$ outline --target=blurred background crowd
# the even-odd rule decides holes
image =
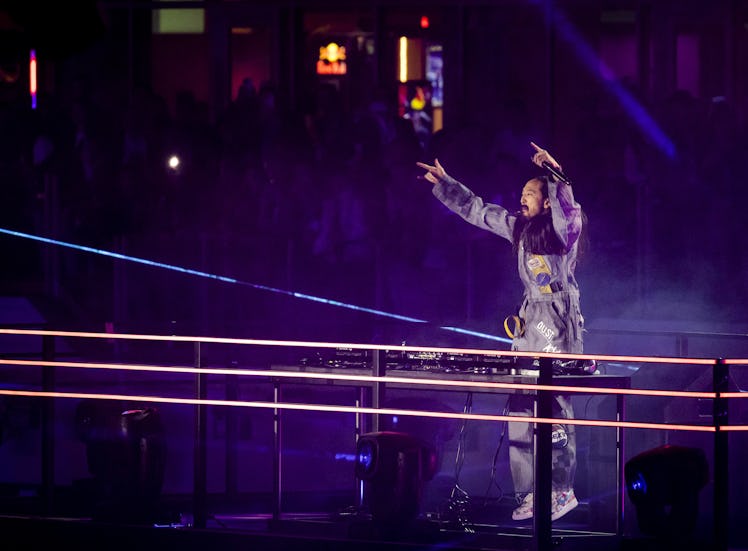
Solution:
[[[573,180],[577,197],[589,215],[591,250],[578,269],[587,319],[623,317],[730,322],[745,322],[746,238],[742,213],[746,192],[748,137],[745,111],[723,96],[698,97],[678,88],[663,100],[650,103],[631,80],[615,80],[618,95],[601,86],[579,95],[581,101],[556,108],[572,123],[551,135],[543,116],[519,90],[470,109],[460,122],[429,133],[399,112],[387,87],[373,87],[354,101],[341,97],[340,88],[322,80],[301,88],[296,102],[290,103],[274,82],[245,75],[225,109],[216,113],[189,88],[167,98],[147,86],[132,86],[121,74],[112,73],[94,78],[73,77],[63,86],[41,93],[35,110],[28,109],[26,98],[1,104],[2,228],[123,255],[119,258],[12,235],[1,236],[4,292],[54,297],[72,318],[96,328],[109,321],[123,328],[194,331],[245,336],[313,337],[396,342],[413,339],[411,325],[392,327],[389,318],[293,297],[294,292],[421,319],[436,325],[457,325],[496,334],[521,297],[510,245],[464,224],[430,196],[430,184],[418,178],[417,161],[439,158],[449,172],[486,199],[516,209],[522,184],[536,173],[531,163],[530,139],[551,150]],[[620,97],[631,98],[671,145],[669,152],[658,146]],[[235,279],[234,283],[183,273],[183,269]],[[130,256],[169,267],[125,259]]]

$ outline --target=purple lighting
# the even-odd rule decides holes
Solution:
[[[552,0],[531,0],[543,7],[546,18],[551,17],[551,22],[563,38],[572,46],[587,69],[604,84],[606,90],[612,94],[629,115],[646,137],[654,143],[668,158],[673,159],[677,154],[675,145],[641,104],[620,83],[605,77],[612,74],[612,72],[583,38],[566,16],[554,7]]]
[[[126,261],[143,264],[196,276],[213,279],[226,283],[231,283],[306,300],[390,318],[411,323],[429,323],[425,320],[357,305],[336,300],[278,288],[260,284],[243,281],[228,277],[169,264],[100,249],[39,236],[0,227],[0,233],[79,250]],[[443,326],[439,329],[485,338],[502,342],[511,343],[511,340],[507,338],[462,328],[447,326]]]

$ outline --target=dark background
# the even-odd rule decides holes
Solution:
[[[156,5],[146,2],[4,3],[0,12],[0,174],[0,246],[3,325],[30,323],[54,329],[509,349],[501,324],[522,296],[509,243],[460,221],[433,198],[414,163],[439,158],[449,172],[487,199],[514,209],[523,183],[535,174],[530,139],[548,149],[562,164],[589,219],[590,250],[578,265],[588,353],[719,358],[746,356],[746,155],[748,151],[748,1],[499,1],[489,2],[199,2],[170,6],[204,8],[204,32],[172,35],[153,33]],[[444,72],[443,128],[424,137],[398,111],[397,46],[400,35],[443,46]],[[320,415],[313,431],[289,430],[299,466],[288,485],[301,492],[350,487],[350,464],[335,458],[351,451],[339,417]],[[2,453],[13,468],[5,471],[8,485],[37,483],[38,410],[25,400],[2,401]],[[709,368],[609,362],[606,368],[646,388],[709,389]],[[611,507],[608,437],[582,431],[580,495]],[[64,343],[65,353],[84,358],[190,363],[192,350],[175,347],[77,343]],[[473,427],[466,485],[477,494],[483,490],[500,429]],[[81,443],[71,435],[76,402],[59,404],[60,446],[76,458],[59,464],[61,484],[87,476]],[[213,366],[264,366],[301,360],[294,350],[279,352],[215,348],[204,354]],[[263,412],[242,416],[238,447],[267,468],[270,418]],[[632,420],[700,419],[696,402],[632,400]],[[347,46],[349,73],[344,77],[320,77],[312,72],[320,46],[334,40]],[[178,458],[191,455],[191,414],[177,406],[163,408],[172,428],[171,447]],[[222,452],[215,451],[211,491],[267,492],[268,476],[241,469],[240,490],[224,488]],[[191,388],[192,381],[158,380],[105,380],[90,385],[162,393]],[[666,441],[710,444],[697,437],[632,431],[629,454]],[[190,487],[190,461],[170,463],[165,491],[179,494]],[[28,93],[28,55],[33,47],[38,59],[39,91],[35,110]],[[214,409],[212,446],[224,447],[225,411]],[[577,409],[590,415],[610,411],[608,402],[581,397]],[[457,441],[450,431],[443,453],[447,487]],[[238,390],[240,399],[266,399],[268,389],[249,385]],[[432,398],[452,410],[462,410],[464,395]],[[321,470],[305,455],[313,445],[323,449]],[[178,170],[168,170],[166,160],[175,153],[183,160]],[[504,407],[500,396],[484,408],[492,413]],[[321,397],[301,386],[299,400]],[[222,397],[232,385],[220,382],[213,391]],[[730,384],[743,388],[737,368]],[[38,343],[22,343],[24,351],[38,350]],[[24,385],[14,372],[8,384]]]

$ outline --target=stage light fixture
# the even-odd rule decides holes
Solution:
[[[81,402],[76,411],[76,430],[80,439],[85,443],[88,471],[93,477],[91,488],[94,504],[93,518],[109,522],[150,522],[158,520],[160,515],[157,511],[165,470],[165,445],[164,432],[159,411],[155,408],[129,409],[118,403],[102,403],[91,400]]]
[[[671,445],[664,445],[641,453],[626,462],[624,472],[627,493],[636,509],[639,529],[644,534],[656,537],[683,539],[693,532],[698,516],[699,491],[709,482],[708,463],[703,449]]]
[[[437,455],[433,447],[424,441],[409,434],[391,431],[382,431],[362,435],[358,440],[354,475],[364,483],[364,504],[372,515],[372,519],[383,527],[390,529],[403,529],[414,521],[420,513],[421,503],[425,483],[433,478],[437,470]]]

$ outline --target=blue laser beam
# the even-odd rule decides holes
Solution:
[[[462,334],[474,336],[492,340],[496,340],[502,342],[510,343],[513,341],[510,339],[490,334],[466,329],[457,327],[445,326],[441,326],[440,329],[451,331]]]
[[[231,283],[243,283],[235,279],[190,269],[122,254],[109,251],[102,249],[75,244],[16,231],[3,228],[0,228],[0,233],[11,235],[50,244],[79,250],[119,259],[172,270]]]
[[[644,134],[669,158],[673,159],[677,156],[676,146],[642,105],[626,88],[616,81],[604,77],[612,73],[589,44],[564,14],[553,6],[553,0],[545,0],[549,2],[550,10],[544,10],[546,18],[550,17],[555,28],[559,31],[561,35],[575,50],[584,64],[591,73],[602,81],[604,85],[629,115]],[[546,4],[540,0],[530,0],[536,4]],[[604,68],[601,75],[600,67]]]
[[[237,279],[201,271],[114,252],[99,248],[95,248],[17,231],[4,228],[0,228],[0,233],[96,254],[117,259],[175,271],[191,275],[244,286],[329,305],[372,314],[412,323],[430,323],[425,320],[343,302],[335,300],[260,284],[243,281]],[[511,340],[494,335],[453,327],[440,327],[441,329],[479,337],[511,343]]]

